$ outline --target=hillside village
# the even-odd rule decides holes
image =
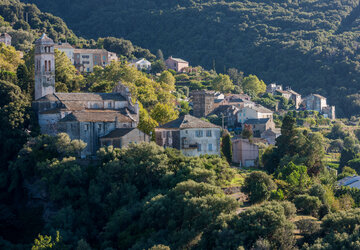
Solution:
[[[344,119],[326,97],[287,83],[266,83],[254,74],[247,75],[235,68],[224,69],[222,73],[217,72],[215,66],[209,70],[196,66],[176,55],[165,57],[160,49],[154,55],[148,50],[132,45],[130,41],[112,37],[93,39],[78,38],[50,14],[34,13],[34,6],[16,2],[26,9],[24,20],[10,21],[0,16],[0,138],[0,212],[0,249],[144,249],[156,250],[189,249],[357,249],[360,235],[360,118],[355,115]],[[0,14],[13,12],[12,6],[2,12],[0,3]]]
[[[38,115],[39,123],[43,134],[54,135],[65,132],[73,139],[83,140],[88,145],[81,153],[82,157],[94,156],[101,146],[125,147],[132,143],[150,142],[151,134],[146,134],[137,128],[139,121],[139,105],[131,102],[131,94],[128,88],[120,83],[113,89],[112,93],[59,93],[55,91],[55,49],[64,53],[71,61],[79,73],[92,73],[95,66],[105,67],[118,59],[115,53],[97,49],[77,49],[66,43],[55,43],[44,34],[35,43],[35,98],[33,106]],[[188,101],[192,107],[192,115],[188,114],[155,128],[155,140],[158,145],[165,147],[172,147],[178,149],[186,156],[215,155],[221,155],[221,132],[225,129],[233,133],[232,144],[233,162],[246,167],[257,166],[259,158],[259,148],[254,141],[241,135],[242,131],[247,129],[251,132],[256,142],[261,142],[268,145],[275,145],[276,140],[281,134],[280,128],[275,127],[273,112],[278,110],[277,106],[274,111],[252,101],[250,96],[245,94],[226,94],[210,90],[196,90],[190,92]],[[281,96],[294,103],[294,110],[316,111],[328,119],[335,120],[335,107],[327,105],[326,98],[316,94],[311,94],[303,99],[300,94],[288,88],[283,90],[282,85],[268,84],[266,89],[267,93]],[[182,59],[170,57],[165,61],[166,67],[179,73],[190,72],[189,63]],[[144,59],[129,61],[130,65],[140,70],[150,71],[152,63]],[[222,119],[221,124],[214,124],[200,119],[215,116]],[[7,44],[11,46],[11,37],[7,34],[2,34]]]

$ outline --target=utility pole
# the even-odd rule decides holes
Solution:
[[[224,115],[225,114],[221,113],[222,117],[222,128],[224,131]]]

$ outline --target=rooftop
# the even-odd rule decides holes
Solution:
[[[122,137],[134,130],[139,130],[136,128],[116,128],[116,129],[112,131],[106,135],[100,138],[117,138]]]
[[[50,38],[44,33],[40,38],[35,41],[35,44],[40,45],[53,45],[54,43],[52,39]]]
[[[54,93],[54,94],[58,99],[60,101],[98,101],[109,100],[122,101],[126,101],[126,99],[119,93]]]
[[[170,59],[176,61],[180,63],[188,63],[188,62],[180,58],[175,58],[171,56],[167,59]]]
[[[76,49],[75,48],[74,53],[85,54],[94,54],[107,53],[108,51],[104,49]]]
[[[175,120],[174,120],[159,127],[159,128],[163,128],[167,129],[176,128],[182,129],[189,128],[221,128],[209,122],[204,121],[200,119],[190,115],[184,115]]]
[[[120,111],[112,110],[85,110],[81,111],[77,111],[67,115],[58,122],[70,122],[74,121],[83,122],[113,122],[117,119],[118,122],[131,122],[135,120],[131,117],[124,114]]]
[[[253,124],[251,125],[258,124],[265,124],[271,119],[267,118],[263,118],[259,119],[249,119],[245,121],[245,124]]]
[[[341,186],[346,186],[348,187],[360,189],[360,176],[353,175],[355,176],[349,176],[342,179],[338,181],[338,184]]]
[[[260,105],[255,105],[251,107],[246,107],[244,108],[252,109],[258,112],[263,113],[272,113],[274,112]]]
[[[76,49],[68,43],[62,43],[60,42],[56,44],[55,45],[54,47],[58,49]]]

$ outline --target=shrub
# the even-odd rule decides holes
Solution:
[[[294,202],[295,205],[299,212],[304,213],[302,214],[308,215],[317,216],[319,211],[320,205],[321,207],[321,202],[318,197],[307,195],[299,195],[295,197]]]

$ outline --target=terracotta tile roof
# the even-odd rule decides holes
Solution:
[[[175,120],[174,120],[159,127],[159,128],[163,128],[167,129],[176,128],[182,129],[187,128],[221,128],[209,122],[204,121],[200,119],[190,115],[184,115]]]
[[[68,122],[72,121],[87,122],[114,122],[116,117],[118,122],[131,122],[135,121],[133,118],[126,115],[121,112],[113,110],[85,110],[83,111],[76,111],[69,114],[60,120],[59,122]]]

